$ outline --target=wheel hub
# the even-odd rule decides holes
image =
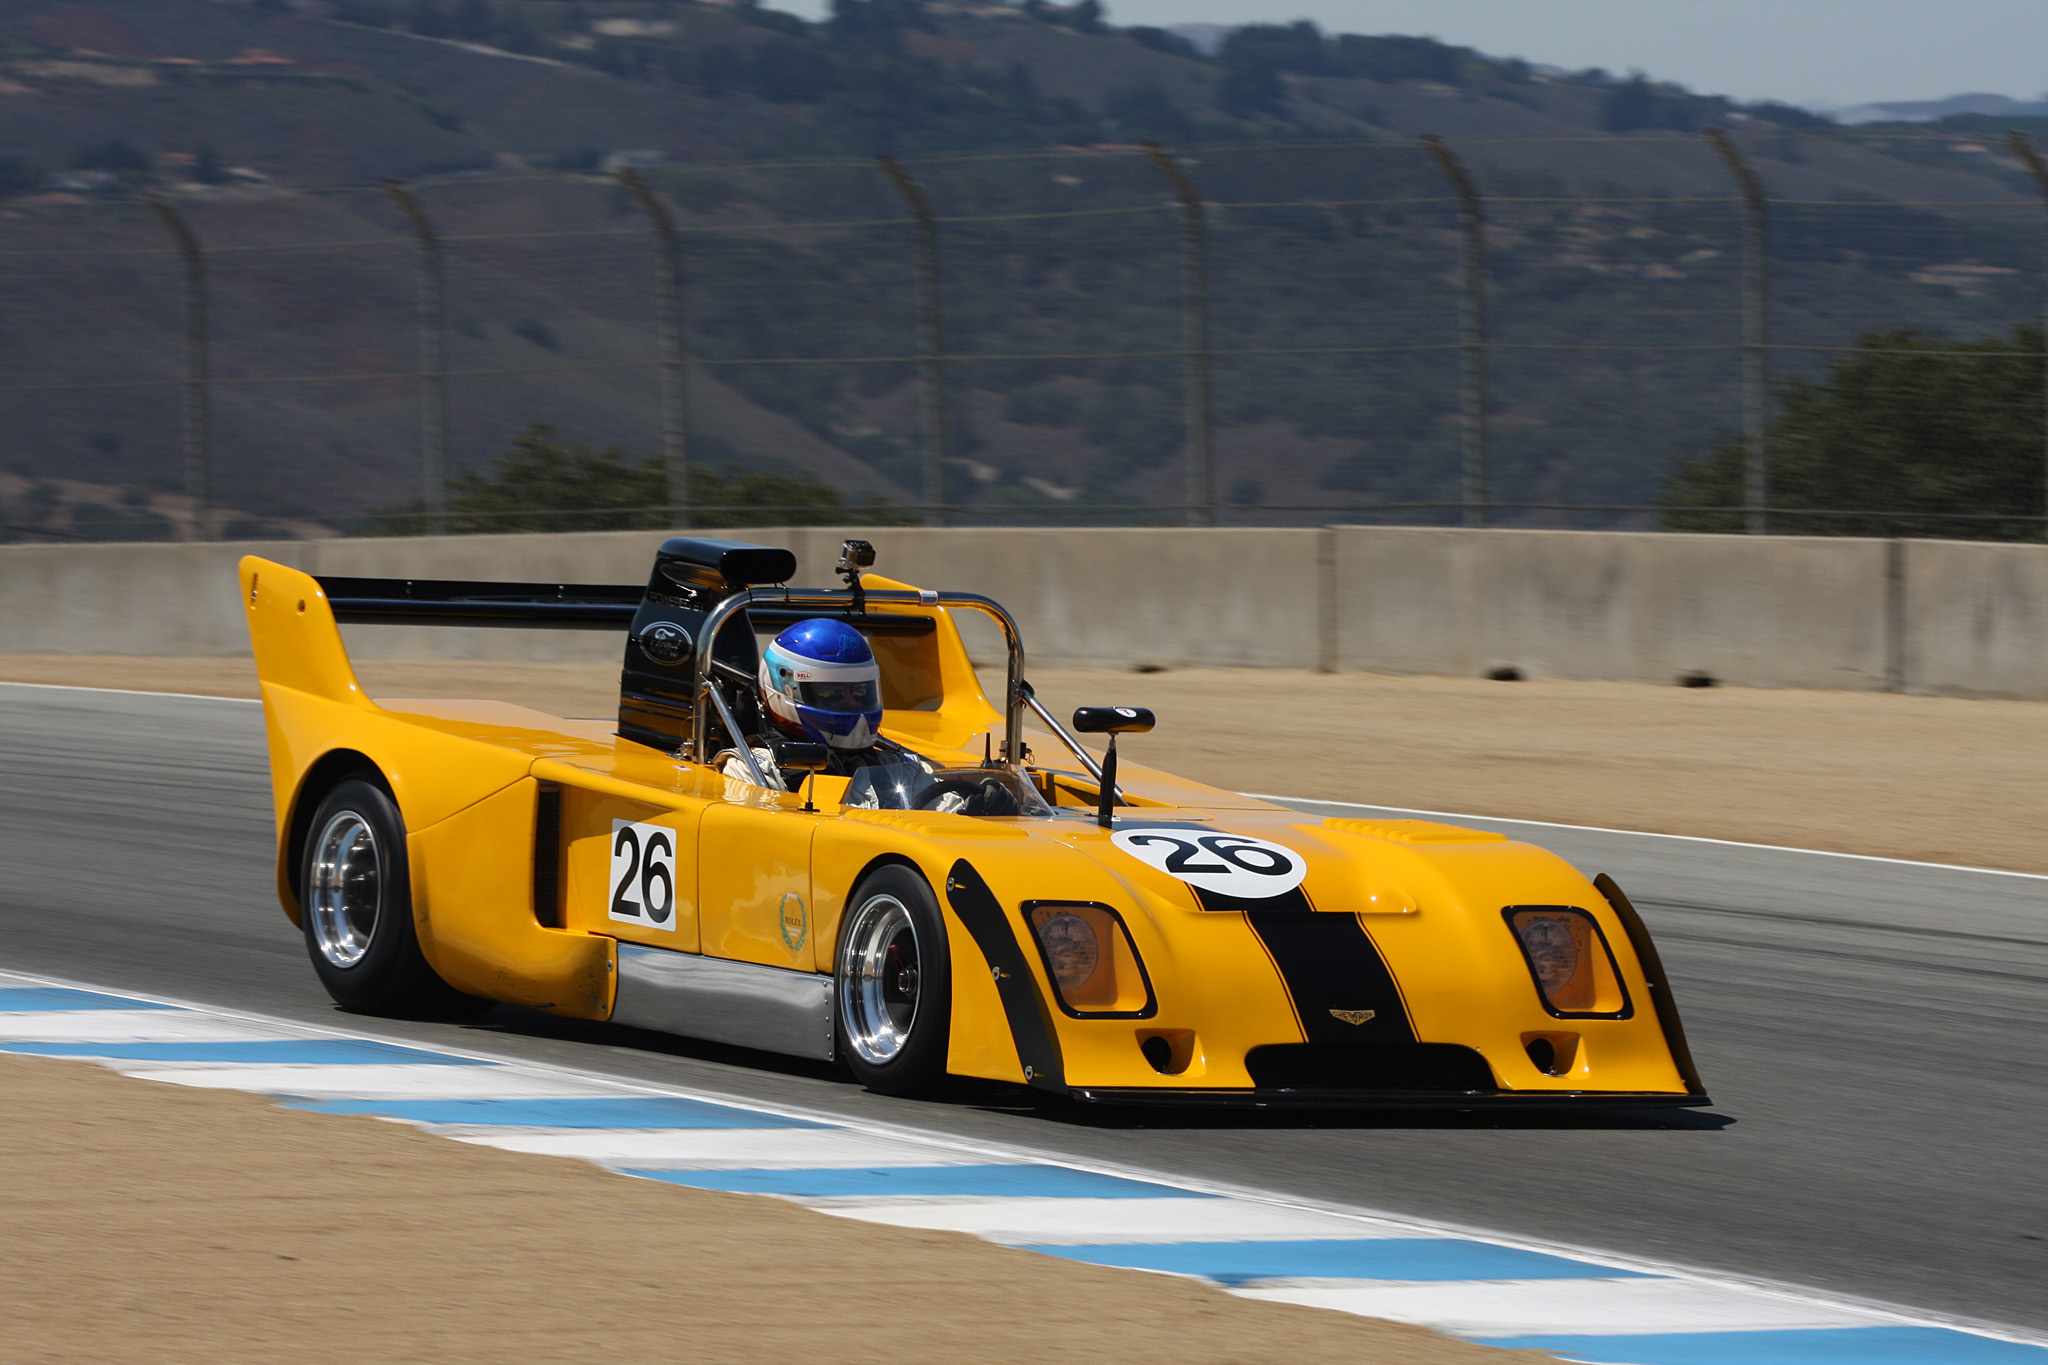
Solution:
[[[304,911],[309,918],[314,942],[322,957],[336,968],[356,966],[368,952],[377,927],[383,888],[381,858],[374,831],[360,813],[343,809],[331,817],[315,839],[308,879],[309,896]]]
[[[886,1064],[901,1053],[915,1024],[920,1001],[919,947],[915,927],[907,908],[893,896],[882,894],[867,899],[855,911],[846,937],[846,968],[840,988],[841,1019],[849,1047],[870,1064]]]

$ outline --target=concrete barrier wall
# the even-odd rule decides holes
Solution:
[[[1044,665],[1222,665],[1472,675],[1510,667],[1527,676],[1669,683],[1695,672],[1736,685],[1902,691],[2048,699],[2048,546],[1911,541],[1413,528],[1221,529],[800,528],[723,533],[796,551],[801,582],[827,584],[843,538],[861,534],[879,546],[877,571],[914,583],[982,592],[1003,602],[1019,620],[1031,662]],[[627,583],[644,581],[660,532],[621,532],[213,545],[0,546],[0,654],[236,655],[248,648],[233,576],[236,560],[252,551],[318,574]],[[363,658],[615,659],[621,642],[611,633],[383,627],[347,627],[350,649]],[[994,627],[963,620],[977,658],[1000,656]]]
[[[1958,542],[1902,541],[1902,615],[1907,623],[1901,643],[1903,676],[1907,690],[1951,695],[2037,698],[2048,697],[2048,546]]]
[[[1887,542],[1873,540],[1401,528],[1339,529],[1336,534],[1337,668],[1474,675],[1509,666],[1529,676],[1667,682],[1695,672],[1738,686],[1883,689],[1887,678]]]

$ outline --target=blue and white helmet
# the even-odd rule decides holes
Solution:
[[[844,622],[827,619],[810,619],[786,628],[763,650],[759,681],[763,703],[772,719],[786,732],[842,749],[867,749],[875,743],[882,718],[879,669],[865,637]]]

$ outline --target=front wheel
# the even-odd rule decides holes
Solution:
[[[313,968],[331,997],[346,1010],[372,1014],[443,1014],[467,1004],[488,1005],[457,993],[436,975],[421,953],[413,923],[405,829],[391,795],[368,781],[350,778],[331,790],[314,813],[301,854],[301,926]]]
[[[943,921],[935,898],[924,878],[909,868],[898,865],[878,869],[855,888],[840,936],[835,982],[837,1036],[841,1053],[855,1077],[870,1090],[889,1095],[909,1095],[933,1089],[945,1074],[950,1023],[950,955]]]

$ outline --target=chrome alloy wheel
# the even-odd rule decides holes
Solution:
[[[363,816],[352,810],[339,810],[329,819],[314,842],[306,913],[310,918],[312,936],[320,954],[335,968],[350,968],[362,960],[370,948],[377,926],[385,886],[381,858],[374,831]]]
[[[860,904],[845,940],[845,966],[840,995],[840,1010],[847,1043],[866,1063],[887,1065],[903,1051],[917,1017],[920,995],[920,954],[915,925],[909,910],[893,896],[879,893]]]

